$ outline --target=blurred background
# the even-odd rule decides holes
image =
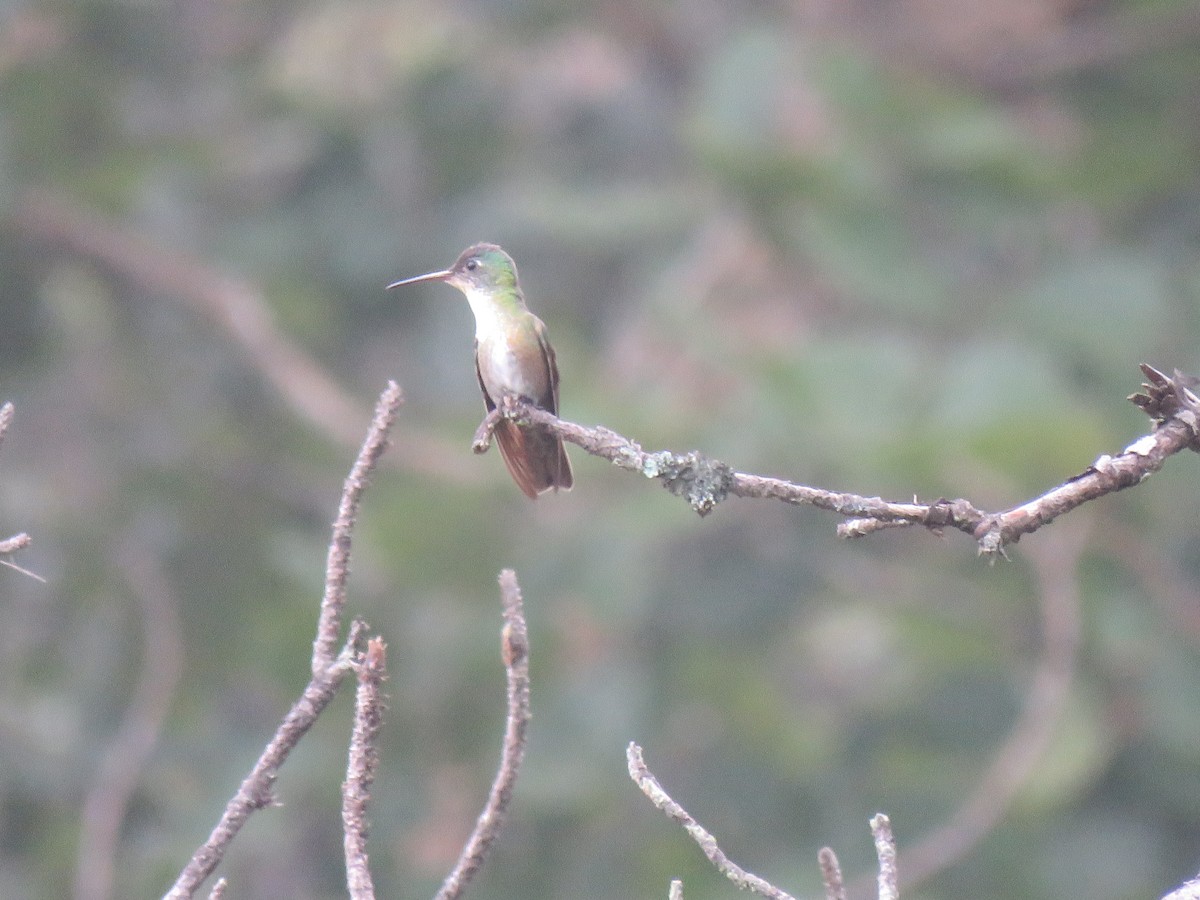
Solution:
[[[517,569],[531,626],[534,720],[509,823],[471,895],[490,898],[659,897],[681,876],[689,899],[735,896],[686,836],[647,803],[625,775],[625,745],[638,740],[653,771],[741,864],[800,896],[820,894],[817,848],[832,844],[851,877],[875,871],[868,817],[891,814],[909,898],[1158,897],[1200,870],[1200,461],[1186,453],[1141,487],[1091,504],[1012,548],[1012,561],[988,566],[967,537],[900,530],[842,543],[829,513],[732,499],[703,521],[654,484],[574,451],[575,491],[527,502],[494,452],[476,458],[468,445],[483,411],[470,358],[474,322],[460,294],[437,284],[385,294],[387,281],[444,267],[471,241],[494,240],[510,251],[559,354],[564,417],[621,431],[649,448],[700,449],[738,469],[899,500],[963,496],[997,510],[1038,494],[1147,432],[1148,420],[1124,398],[1139,387],[1138,362],[1200,370],[1200,8],[1186,0],[902,0],[741,4],[612,0],[575,7],[545,0],[258,0],[10,0],[0,10],[0,396],[17,407],[0,455],[0,537],[28,530],[35,546],[16,559],[47,583],[0,568],[0,896],[27,898],[157,897],[204,838],[307,678],[329,523],[377,393],[395,378],[408,398],[357,530],[350,607],[389,642],[390,702],[372,816],[371,861],[381,896],[429,897],[451,865],[488,791],[504,727],[497,571]],[[339,807],[352,696],[344,693],[283,768],[276,807],[253,816],[222,869],[236,898],[344,897]]]

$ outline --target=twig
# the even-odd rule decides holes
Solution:
[[[846,900],[846,893],[840,864],[833,850],[827,846],[818,851],[818,861],[822,876],[826,900]]]
[[[671,798],[645,764],[642,748],[635,743],[631,743],[627,749],[627,760],[630,777],[656,808],[681,825],[698,845],[713,865],[739,889],[749,891],[772,900],[794,900],[791,895],[776,887],[764,879],[743,869],[731,861],[720,848],[712,834],[708,832],[679,804]]]
[[[224,878],[220,878],[215,883],[209,894],[208,900],[222,900],[223,897],[228,884],[227,880]]]
[[[848,517],[837,532],[844,537],[862,536],[884,528],[919,525],[938,533],[950,527],[973,536],[982,555],[1004,555],[1005,547],[1082,504],[1139,483],[1162,467],[1168,457],[1185,449],[1200,450],[1200,400],[1190,388],[1192,379],[1177,372],[1171,378],[1143,363],[1142,369],[1151,382],[1143,387],[1148,394],[1129,397],[1155,420],[1155,429],[1115,456],[1103,455],[1081,473],[1036,498],[997,514],[979,510],[968,499],[938,500],[932,503],[897,502],[803,485],[782,479],[739,472],[694,450],[684,454],[667,451],[648,452],[633,441],[605,427],[585,427],[518,400],[511,410],[489,412],[476,433],[474,449],[483,453],[499,417],[544,426],[588,453],[661,482],[671,493],[683,496],[698,514],[707,515],[728,495],[759,499],[777,499],[790,504],[810,505]]]
[[[142,659],[137,684],[116,731],[94,775],[82,810],[73,897],[77,900],[105,900],[112,895],[118,842],[129,804],[145,766],[157,742],[179,679],[184,654],[177,596],[152,553],[140,544],[130,540],[122,553],[122,575],[140,602],[141,615],[137,616],[142,628]]]
[[[1092,548],[1116,560],[1133,573],[1145,584],[1147,597],[1153,599],[1167,618],[1168,627],[1188,636],[1193,643],[1200,642],[1200,585],[1183,566],[1180,560],[1168,553],[1136,523],[1127,524],[1109,516],[1097,530]]]
[[[1163,897],[1162,900],[1200,900],[1200,876],[1185,883],[1178,888]]]
[[[674,879],[670,882],[669,889],[668,900],[683,900],[683,888],[682,881],[678,879]]]
[[[2,445],[4,437],[13,419],[15,410],[12,402],[6,402],[0,405],[0,445]]]
[[[44,584],[48,582],[46,579],[34,572],[7,560],[0,559],[0,566],[9,568],[35,580]],[[21,547],[28,546],[28,541],[21,543]],[[27,535],[18,535],[17,537],[22,538],[27,537]]]
[[[7,555],[28,548],[33,541],[27,533],[22,532],[4,540],[0,541],[0,555]],[[46,579],[36,573],[6,559],[0,559],[0,565],[14,570],[42,583],[46,583]]]
[[[472,449],[477,454],[486,453],[492,441],[495,429],[501,420],[503,415],[499,409],[493,409],[487,413],[476,430],[472,440]]]
[[[884,813],[878,813],[871,820],[870,824],[875,843],[877,857],[879,865],[878,882],[878,900],[899,900],[897,861],[896,847],[889,818]]]
[[[326,665],[318,667],[316,661],[324,658],[325,640],[340,633],[340,620],[345,600],[345,584],[348,573],[351,532],[361,496],[370,475],[381,454],[401,396],[398,386],[391,382],[380,397],[370,429],[344,487],[328,558],[325,590],[314,648],[313,675],[299,700],[291,708],[256,763],[231,800],[206,842],[196,851],[165,896],[168,900],[191,898],[224,857],[227,848],[251,813],[274,803],[273,787],[279,768],[336,693],[347,674],[353,670],[366,634],[366,624],[359,620],[352,622],[347,640],[335,659],[330,653]]]
[[[525,751],[527,729],[530,717],[529,694],[529,652],[528,635],[520,589],[515,572],[505,569],[499,575],[504,623],[501,633],[501,656],[507,672],[508,711],[501,760],[485,806],[455,866],[435,896],[435,900],[451,900],[458,897],[478,872],[490,850],[502,825]]]
[[[263,292],[250,280],[236,277],[171,245],[87,209],[71,198],[44,191],[31,191],[22,196],[11,214],[14,225],[34,240],[58,246],[91,260],[147,291],[176,299],[211,321],[243,351],[243,356],[301,420],[341,445],[351,447],[358,445],[365,408],[307,353],[278,328]],[[475,483],[482,477],[478,468],[459,464],[445,439],[408,430],[392,458],[406,467],[452,483]]]
[[[0,556],[5,556],[27,548],[31,545],[33,539],[26,533],[22,532],[0,541]],[[14,418],[15,410],[11,402],[0,403],[0,444],[2,444],[5,435]],[[14,570],[43,583],[45,578],[6,559],[0,559],[0,565]]]
[[[1031,549],[1030,554],[1039,589],[1042,641],[1020,716],[1016,720],[974,790],[948,822],[905,851],[905,887],[911,888],[960,860],[1000,823],[1019,792],[1033,775],[1052,740],[1069,702],[1081,635],[1082,603],[1077,577],[1079,561],[1088,543],[1090,527],[1052,529],[1044,542]]]
[[[351,538],[362,496],[370,476],[387,446],[387,438],[403,399],[402,391],[395,382],[389,382],[377,402],[373,418],[357,458],[345,481],[327,557],[325,585],[312,657],[312,671],[316,675],[331,665],[340,639],[342,613],[346,602],[345,588],[349,573]]]
[[[26,533],[22,532],[11,537],[0,541],[0,554],[8,554],[25,549],[31,545],[32,541],[31,537]]]
[[[627,763],[631,778],[653,805],[673,820],[682,825],[713,865],[739,889],[757,894],[770,900],[794,900],[791,895],[733,863],[719,847],[714,836],[701,826],[688,811],[670,797],[644,762],[642,747],[631,742],[627,749]],[[870,822],[879,864],[877,882],[878,900],[899,900],[897,858],[896,848],[889,819],[884,813],[877,813]],[[827,846],[817,853],[827,900],[846,900],[847,894],[839,862],[833,850]],[[682,897],[682,883],[677,880],[671,882],[670,898]]]
[[[382,723],[383,702],[382,685],[386,677],[386,646],[380,637],[369,639],[364,657],[355,666],[358,681],[354,725],[349,751],[346,782],[343,786],[343,826],[348,888],[351,900],[374,900],[374,891],[366,847],[369,828],[366,813],[379,760],[377,740]]]

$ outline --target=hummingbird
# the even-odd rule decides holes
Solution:
[[[520,398],[557,416],[559,377],[555,354],[549,342],[544,323],[527,308],[513,259],[497,244],[479,243],[465,249],[450,268],[396,281],[386,286],[388,290],[415,283],[437,281],[452,285],[465,295],[476,320],[475,349],[476,375],[489,413],[508,400]],[[573,473],[561,438],[542,426],[518,424],[501,418],[494,431],[504,462],[518,487],[531,499],[548,490],[569,490],[573,484]]]

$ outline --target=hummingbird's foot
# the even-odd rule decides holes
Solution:
[[[503,415],[497,410],[490,410],[482,421],[476,431],[472,443],[473,453],[480,454],[486,453],[490,447],[494,432]]]
[[[513,418],[518,415],[524,405],[528,402],[525,398],[513,393],[505,393],[501,395],[498,406],[499,414],[505,418]]]

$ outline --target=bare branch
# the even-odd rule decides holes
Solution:
[[[7,560],[0,559],[0,566],[6,567],[18,572],[44,584],[47,583],[45,578],[32,571]],[[18,549],[28,546],[29,540],[18,541]],[[27,535],[22,534],[13,539],[28,539]]]
[[[1185,883],[1175,890],[1164,896],[1161,900],[1200,900],[1200,876]]]
[[[896,846],[888,816],[878,812],[871,820],[870,824],[875,843],[879,866],[878,883],[878,900],[899,900],[897,861]]]
[[[485,453],[491,445],[495,429],[501,420],[503,414],[498,409],[489,411],[479,425],[472,440],[472,449],[477,454]]]
[[[402,397],[397,385],[391,382],[380,397],[370,429],[344,487],[327,561],[326,586],[314,648],[313,675],[299,700],[291,708],[256,763],[231,800],[206,842],[196,851],[165,897],[169,900],[181,900],[192,897],[222,859],[230,843],[252,813],[273,803],[273,787],[279,768],[336,693],[346,675],[355,668],[366,634],[366,624],[359,620],[352,622],[346,643],[336,657],[325,648],[331,634],[335,643],[345,602],[345,586],[348,575],[351,538],[358,506],[370,475],[386,445],[386,438]]]
[[[1062,527],[1050,530],[1045,539],[1029,550],[1039,589],[1042,642],[1032,673],[1022,710],[973,791],[948,822],[905,851],[905,886],[910,889],[963,858],[1001,821],[1018,794],[1037,769],[1068,706],[1075,673],[1082,626],[1082,600],[1077,579],[1079,562],[1089,540],[1090,527]]]
[[[833,850],[828,847],[823,847],[818,854],[818,860],[821,871],[826,900],[846,900],[846,893],[840,864]]]
[[[668,900],[683,900],[683,888],[682,881],[678,879],[675,879],[670,882]]]
[[[209,894],[209,900],[222,900],[223,897],[228,884],[227,880],[224,878],[220,878],[215,883]]]
[[[0,554],[8,554],[25,549],[31,545],[32,541],[31,537],[26,533],[22,532],[9,538],[0,541]]]
[[[1197,432],[1197,422],[1200,418],[1200,398],[1194,390],[1200,385],[1200,379],[1183,373],[1176,369],[1171,377],[1143,362],[1139,367],[1148,380],[1142,386],[1142,392],[1130,395],[1128,399],[1148,414],[1159,427],[1177,418]],[[1189,448],[1200,453],[1200,435],[1196,435]]]
[[[15,411],[12,402],[6,402],[0,405],[0,444],[2,444],[5,435],[13,419]]]
[[[105,900],[112,895],[118,843],[131,798],[158,739],[178,683],[184,655],[178,598],[155,557],[142,544],[129,541],[123,550],[121,571],[140,604],[141,614],[137,618],[142,627],[142,659],[137,683],[120,723],[94,775],[82,811],[73,895],[76,900]]]
[[[0,540],[0,556],[5,556],[27,548],[31,545],[33,539],[26,533],[22,532],[5,539]],[[2,444],[5,435],[14,417],[15,411],[12,402],[6,402],[0,405],[0,444]],[[16,564],[7,559],[0,559],[0,566],[12,569],[36,580],[45,583],[45,579],[39,575]]]
[[[87,209],[72,199],[46,192],[27,192],[15,206],[12,222],[34,240],[59,246],[93,261],[145,290],[176,299],[220,328],[297,416],[341,446],[357,446],[366,409],[308,354],[277,327],[264,294],[253,282],[227,273],[198,258]],[[446,439],[407,430],[402,444],[392,456],[406,467],[454,483],[477,482],[481,474],[475,468],[457,463]]]
[[[356,620],[352,625],[349,639],[334,664],[310,681],[300,698],[289,711],[249,774],[242,783],[207,840],[195,853],[170,890],[164,895],[167,900],[190,898],[221,861],[230,844],[252,813],[274,804],[273,787],[280,767],[305,733],[309,730],[336,693],[346,675],[353,669],[353,663],[366,631],[365,623]]]
[[[525,751],[527,730],[530,717],[529,694],[529,643],[520,588],[514,571],[505,569],[499,575],[504,623],[501,633],[501,656],[507,672],[508,711],[501,760],[485,806],[455,866],[435,896],[435,900],[451,900],[458,897],[478,872],[490,851],[505,817],[514,786]]]
[[[340,636],[342,614],[346,601],[345,587],[349,574],[351,538],[362,496],[370,477],[387,445],[387,438],[403,399],[402,391],[395,382],[389,382],[377,402],[374,415],[366,437],[344,485],[337,518],[334,524],[327,559],[325,587],[313,649],[312,670],[315,676],[332,664]]]
[[[758,876],[746,871],[731,861],[719,847],[714,837],[708,832],[679,804],[671,798],[645,764],[642,748],[635,743],[631,743],[627,749],[627,760],[630,777],[656,808],[681,825],[698,845],[713,865],[739,889],[749,891],[772,900],[794,900],[792,896]]]
[[[660,481],[671,493],[683,496],[697,513],[707,515],[728,495],[759,499],[775,499],[795,505],[810,505],[849,517],[837,530],[841,537],[863,536],[884,528],[919,525],[939,533],[949,527],[973,536],[982,555],[1003,555],[1005,547],[1084,503],[1137,484],[1161,468],[1168,457],[1185,449],[1200,449],[1200,401],[1190,387],[1194,380],[1177,373],[1171,378],[1144,364],[1143,368],[1151,384],[1143,386],[1148,394],[1130,397],[1155,419],[1155,429],[1115,456],[1103,455],[1084,471],[1038,497],[1003,512],[989,514],[963,499],[928,502],[895,502],[803,485],[782,479],[739,472],[696,451],[681,454],[668,451],[645,452],[639,444],[604,427],[588,427],[564,420],[520,400],[507,410],[495,409],[482,421],[472,444],[477,453],[486,451],[496,423],[501,417],[543,426],[586,451],[623,468]]]
[[[343,787],[343,807],[344,845],[349,893],[352,900],[374,900],[374,890],[366,849],[369,828],[366,813],[379,760],[377,741],[382,722],[383,707],[382,685],[386,677],[386,646],[380,637],[369,639],[363,659],[354,665],[358,680],[354,726],[349,750],[347,779]]]
[[[631,742],[627,749],[629,775],[653,805],[684,828],[716,868],[740,890],[748,891],[773,900],[794,900],[791,895],[733,863],[719,847],[714,836],[701,826],[688,811],[670,797],[645,764],[641,746]],[[879,864],[877,880],[879,900],[899,900],[897,858],[896,848],[889,819],[884,813],[877,813],[870,822]],[[845,900],[847,894],[838,860],[832,849],[825,847],[819,851],[818,858],[827,900]],[[671,897],[675,897],[676,884],[682,896],[682,883],[673,880]]]
[[[1185,635],[1194,643],[1200,643],[1200,618],[1195,614],[1200,608],[1200,584],[1184,566],[1183,560],[1166,551],[1139,522],[1125,522],[1109,516],[1097,530],[1090,548],[1114,559],[1137,576],[1146,586],[1145,595],[1158,606],[1168,628],[1181,635]]]

